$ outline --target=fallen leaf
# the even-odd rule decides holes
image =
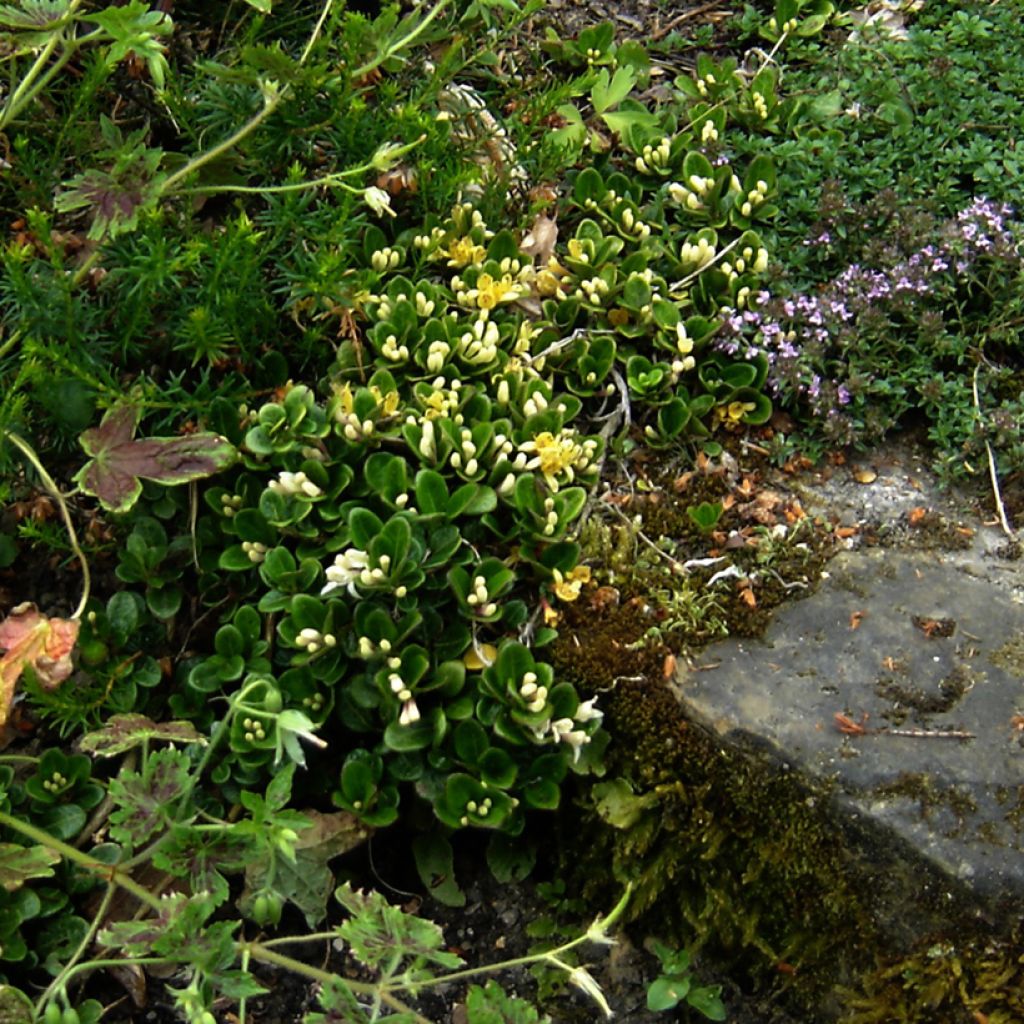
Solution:
[[[142,411],[138,406],[123,404],[113,407],[106,412],[99,426],[85,431],[80,438],[81,446],[91,458],[73,478],[81,490],[98,499],[107,511],[124,512],[131,508],[142,492],[142,478],[168,485],[180,484],[212,475],[232,464],[238,456],[235,447],[224,438],[212,433],[196,433],[181,437],[155,437],[136,439],[134,435]]]
[[[663,678],[667,680],[672,678],[674,676],[676,669],[676,659],[674,654],[670,653],[665,656],[663,664]]]
[[[535,265],[542,267],[547,267],[553,255],[558,236],[558,228],[555,220],[543,214],[538,214],[527,234],[520,245],[521,251],[533,256]]]
[[[497,650],[492,644],[482,643],[479,648],[471,647],[462,658],[463,662],[466,668],[471,671],[480,671],[492,665],[497,657]]]
[[[866,484],[870,484],[876,480],[878,474],[874,470],[868,469],[861,469],[854,471],[853,476],[857,483]]]
[[[757,604],[756,596],[751,588],[748,586],[740,589],[739,594],[740,598],[751,608],[756,608]]]
[[[852,630],[856,630],[860,626],[865,614],[863,611],[855,611],[851,613],[849,627]]]
[[[77,640],[80,624],[78,620],[52,619],[40,613],[34,603],[26,602],[15,607],[0,625],[0,646],[5,650],[0,662],[0,727],[6,723],[13,701],[17,682],[26,667],[33,669],[37,680],[44,689],[52,690],[70,675],[73,669],[71,655]]]
[[[836,537],[840,539],[847,539],[856,535],[859,533],[859,527],[851,526],[845,527],[841,526],[836,528],[834,532]]]
[[[865,735],[868,731],[865,724],[868,718],[867,713],[863,713],[859,723],[854,720],[849,716],[841,712],[837,712],[834,716],[834,721],[836,726],[839,731],[847,735]]]
[[[923,506],[918,506],[911,509],[908,515],[908,522],[911,527],[916,527],[920,525],[927,515],[928,510]]]
[[[784,515],[788,523],[792,524],[807,517],[806,514],[798,500],[794,499],[788,507],[784,511]]]
[[[796,474],[813,466],[813,462],[807,456],[799,455],[788,460],[783,464],[782,468],[784,472],[791,475]]]
[[[756,485],[754,479],[749,476],[744,476],[740,483],[736,486],[736,491],[739,496],[745,500],[748,500],[754,496],[756,492]]]
[[[955,619],[935,619],[915,615],[911,618],[915,626],[919,629],[930,639],[937,637],[946,638],[954,634],[956,627]]]

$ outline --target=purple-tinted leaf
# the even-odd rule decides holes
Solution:
[[[138,407],[121,405],[108,410],[99,426],[82,433],[80,443],[92,458],[73,478],[82,491],[96,497],[108,511],[123,512],[131,508],[141,493],[141,480],[145,479],[167,485],[176,485],[212,475],[232,464],[238,454],[235,447],[225,439],[213,433],[200,433],[176,437],[133,438],[140,414]]]
[[[140,407],[127,404],[123,404],[111,408],[105,413],[99,426],[84,431],[80,438],[80,443],[88,455],[96,457],[113,447],[130,442],[133,438],[141,413]]]
[[[176,721],[157,723],[143,714],[130,713],[113,715],[100,730],[88,733],[78,743],[79,750],[101,757],[115,756],[152,741],[163,741],[186,744],[196,743],[205,744],[206,740],[188,721]]]

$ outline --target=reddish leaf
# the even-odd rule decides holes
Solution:
[[[80,624],[77,620],[51,619],[39,612],[34,604],[27,602],[16,606],[4,621],[0,623],[0,646],[4,651],[0,664],[0,726],[6,723],[13,700],[17,682],[26,666],[32,667],[40,684],[47,689],[52,689],[69,676],[73,668],[71,653],[76,643]]]
[[[74,478],[82,491],[97,498],[108,511],[126,512],[140,496],[143,478],[167,485],[175,485],[211,475],[231,465],[237,454],[236,449],[225,439],[213,433],[197,433],[179,437],[134,438],[140,415],[138,407],[125,404],[108,409],[99,426],[86,431],[80,437],[81,446],[92,457]]]

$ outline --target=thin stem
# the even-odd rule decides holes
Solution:
[[[290,87],[286,85],[265,97],[263,108],[229,137],[209,150],[196,156],[176,172],[164,180],[160,188],[160,194],[165,195],[172,191],[176,184],[219,156],[231,149],[249,135],[272,114],[290,91]],[[299,60],[300,67],[305,63],[320,34],[322,27],[335,0],[325,0],[321,13]]]
[[[432,11],[407,35],[396,42],[384,52],[365,64],[360,66],[351,73],[351,78],[357,81],[370,73],[405,47],[411,44],[429,25],[441,12],[447,5],[447,0],[439,0]]]
[[[89,254],[75,272],[72,278],[72,285],[76,287],[85,279],[96,264],[102,252],[98,244]]]
[[[241,705],[242,700],[248,691],[263,684],[260,680],[244,686],[231,700],[227,711],[223,719],[217,725],[196,768],[192,773],[179,799],[172,820],[176,822],[181,820],[183,810],[187,805],[195,788],[206,769],[215,751],[226,734],[231,721]]]
[[[150,908],[159,911],[161,907],[160,899],[117,867],[98,860],[84,853],[31,824],[4,812],[0,811],[0,824],[19,832],[39,844],[59,854],[64,858],[124,889]]]
[[[0,130],[6,127],[17,113],[24,101],[23,96],[31,88],[31,84],[39,74],[63,38],[61,32],[54,32],[43,49],[41,50],[33,64],[16,88],[9,96],[0,117]]]
[[[264,940],[259,944],[264,948],[272,948],[292,944],[298,944],[322,941],[330,941],[338,938],[338,932],[333,930],[294,936],[285,936],[273,939]]]
[[[82,594],[78,605],[71,618],[76,621],[81,617],[89,600],[91,585],[91,578],[88,563],[78,541],[77,535],[66,503],[62,494],[54,481],[40,461],[33,448],[17,434],[4,430],[3,435],[20,449],[39,475],[44,485],[58,503],[67,530],[69,542],[73,552],[80,562],[82,573]]]
[[[64,980],[65,984],[78,974],[103,968],[110,968],[121,969],[130,965],[144,966],[155,965],[165,965],[175,962],[166,957],[155,957],[111,958],[96,959],[77,964],[65,976]]]
[[[573,970],[559,959],[561,955],[587,942],[611,942],[605,936],[606,931],[614,924],[623,913],[631,895],[631,886],[629,886],[617,905],[606,917],[596,919],[586,933],[560,946],[542,953],[531,954],[488,965],[469,968],[417,983],[417,990],[436,986],[486,973],[493,973],[514,967],[527,965],[543,961],[554,963],[566,970]]]
[[[265,97],[263,108],[247,122],[221,143],[195,157],[163,181],[160,188],[160,194],[165,195],[172,191],[176,183],[190,175],[203,166],[217,158],[222,154],[231,149],[255,130],[279,105],[284,95],[283,89]]]
[[[354,187],[339,179],[358,173],[365,173],[366,167],[356,168],[292,184],[269,186],[218,185],[208,186],[200,186],[178,190],[180,195],[233,192],[247,194],[276,194],[296,192],[323,186],[337,186],[356,194],[362,193],[362,189]]]
[[[86,43],[90,42],[98,35],[104,35],[104,29],[97,29],[78,39],[65,37],[63,30],[65,25],[75,20],[75,11],[84,0],[73,0],[64,15],[50,26],[51,36],[24,77],[9,96],[0,115],[0,130],[5,129],[24,107],[33,101],[38,94]],[[56,62],[43,75],[41,72],[57,47],[62,44],[66,47]]]
[[[41,1016],[46,1003],[61,989],[65,987],[75,967],[87,951],[102,924],[116,891],[116,886],[112,881],[107,887],[103,897],[84,936],[69,960],[61,969],[36,1003],[36,1014]]]

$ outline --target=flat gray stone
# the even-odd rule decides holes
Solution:
[[[727,743],[750,747],[805,779],[812,797],[829,803],[829,813],[872,836],[871,848],[908,880],[926,875],[973,904],[989,921],[1004,923],[1024,904],[1024,623],[1024,563],[1004,557],[1006,537],[977,523],[970,548],[959,552],[866,547],[841,553],[828,566],[820,588],[810,597],[780,609],[762,640],[726,640],[706,648],[693,666],[679,670],[679,693],[688,716]],[[905,486],[898,470],[874,492],[890,522],[923,502],[920,485]],[[851,489],[845,476],[821,502],[851,518],[850,494],[862,505],[851,514],[858,523],[867,519],[871,488]],[[858,735],[840,731],[837,713],[866,730]],[[900,892],[889,890],[894,919],[900,916]],[[913,885],[907,885],[902,898],[918,899]],[[944,734],[969,733],[972,738],[953,738]],[[902,735],[892,730],[915,731],[926,735]]]

